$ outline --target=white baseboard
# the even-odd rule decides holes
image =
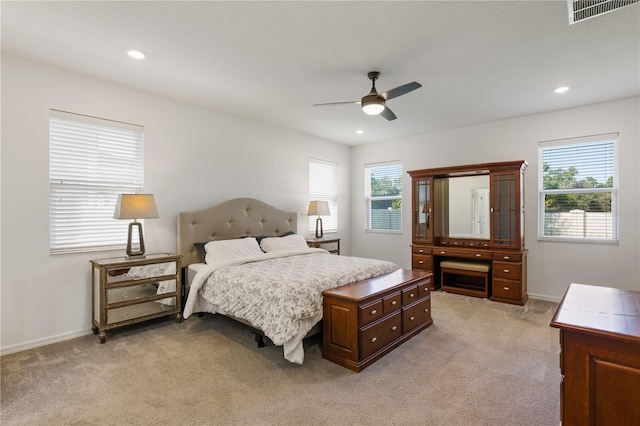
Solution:
[[[93,333],[91,329],[84,329],[65,333],[57,335],[25,342],[0,348],[0,355],[6,355],[19,352],[30,349],[63,341],[78,337],[84,336]]]
[[[529,299],[533,299],[547,301],[556,303],[560,303],[562,299],[563,298],[559,298],[545,295],[528,293]]]

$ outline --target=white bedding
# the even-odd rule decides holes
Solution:
[[[399,267],[391,262],[362,258],[330,255],[326,250],[305,248],[284,250],[239,259],[227,260],[205,265],[200,268],[191,284],[183,315],[187,319],[193,312],[208,312],[225,314],[247,321],[264,332],[275,344],[283,346],[285,359],[301,365],[304,359],[302,344],[303,337],[322,317],[322,291],[352,282],[394,271]]]

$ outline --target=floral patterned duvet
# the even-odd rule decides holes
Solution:
[[[398,266],[390,262],[363,258],[332,255],[322,249],[308,249],[304,250],[291,250],[269,253],[265,255],[208,265],[198,272],[191,286],[184,313],[185,319],[192,313],[197,305],[194,299],[201,297],[219,312],[246,320],[261,330],[277,345],[283,345],[297,335],[302,321],[314,317],[320,319],[322,312],[322,291],[360,280],[376,276],[397,270]]]

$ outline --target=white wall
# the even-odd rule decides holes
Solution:
[[[528,254],[528,293],[532,297],[559,301],[571,282],[640,290],[640,218],[639,136],[640,97],[601,104],[484,124],[377,144],[354,147],[352,151],[352,255],[390,260],[410,269],[411,219],[409,206],[411,202],[410,179],[406,173],[403,182],[403,233],[399,235],[365,233],[364,168],[365,163],[402,160],[404,171],[418,169],[477,163],[516,160],[525,160],[530,163],[525,173],[525,231]],[[620,235],[619,244],[596,244],[547,242],[537,241],[537,208],[538,142],[566,138],[607,133],[619,132],[619,182]]]
[[[143,125],[145,129],[145,191],[155,194],[161,219],[146,221],[144,227],[147,252],[176,251],[177,212],[207,207],[231,198],[247,196],[260,199],[280,208],[299,212],[299,233],[307,235],[308,159],[315,158],[337,162],[340,211],[339,225],[342,251],[350,253],[350,147],[262,125],[91,78],[7,55],[2,55],[2,91],[1,246],[1,352],[7,353],[87,333],[91,328],[90,259],[112,256],[121,252],[100,252],[51,256],[48,249],[48,126],[50,108]]]

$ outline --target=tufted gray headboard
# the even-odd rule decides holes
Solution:
[[[285,212],[259,200],[251,198],[236,198],[210,208],[191,212],[180,212],[178,218],[177,253],[182,255],[182,266],[187,266],[193,263],[203,262],[193,243],[239,238],[245,236],[278,236],[289,231],[297,232],[297,212]]]

